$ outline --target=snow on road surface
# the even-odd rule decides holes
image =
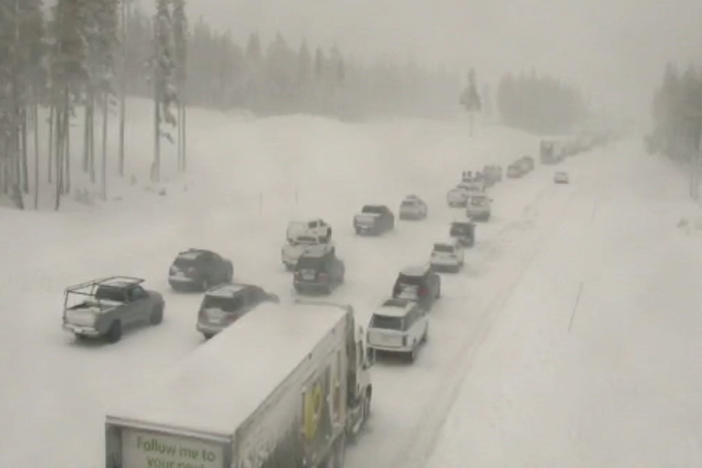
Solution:
[[[18,466],[93,467],[103,466],[104,409],[130,387],[146,385],[204,341],[194,328],[201,295],[170,292],[165,275],[175,253],[188,247],[206,247],[234,260],[235,279],[257,283],[289,302],[293,296],[290,277],[279,260],[287,221],[304,215],[321,216],[333,225],[338,254],[346,261],[347,279],[330,299],[355,305],[359,321],[365,324],[376,306],[389,294],[396,274],[403,266],[427,261],[433,242],[447,237],[449,221],[462,214],[445,206],[445,192],[457,182],[461,171],[492,163],[505,164],[538,148],[536,137],[498,127],[485,127],[470,139],[463,121],[398,120],[348,124],[315,117],[295,116],[255,120],[194,110],[192,116],[190,173],[186,180],[168,174],[167,197],[112,181],[111,190],[122,197],[93,208],[69,204],[63,214],[1,211],[0,246],[4,252],[0,302],[0,380],[0,466]],[[611,306],[630,311],[643,276],[631,277],[631,264],[641,265],[640,251],[632,249],[618,265],[620,249],[608,229],[622,203],[630,205],[633,219],[619,240],[624,243],[639,236],[665,235],[654,253],[677,246],[677,253],[693,248],[694,237],[678,237],[672,208],[681,206],[680,181],[670,172],[654,182],[660,191],[638,179],[652,179],[661,162],[641,162],[637,146],[617,146],[568,160],[573,185],[553,186],[551,169],[540,169],[520,180],[502,182],[492,190],[494,219],[477,229],[478,244],[466,255],[466,268],[458,275],[442,275],[442,296],[431,316],[429,341],[412,366],[400,360],[381,360],[374,369],[373,415],[365,435],[348,450],[347,467],[423,466],[442,432],[432,463],[463,467],[470,458],[475,466],[513,461],[511,444],[529,449],[556,446],[576,460],[561,432],[546,433],[554,441],[501,438],[504,431],[521,428],[509,416],[528,422],[539,406],[502,386],[501,378],[530,393],[553,387],[530,349],[547,363],[566,363],[562,341],[580,338],[578,352],[616,359],[620,350],[612,341],[622,331],[603,319],[612,315]],[[145,277],[145,286],[164,293],[166,308],[163,324],[127,332],[117,345],[76,341],[60,329],[62,290],[70,284],[109,274],[127,274]],[[417,193],[430,204],[429,219],[421,222],[398,222],[395,231],[379,238],[358,238],[353,233],[351,217],[365,203],[386,203],[395,211],[406,194]],[[131,147],[144,149],[128,155],[129,170],[142,175],[148,168],[148,106],[131,121]],[[664,339],[691,346],[683,337],[694,335],[696,321],[685,314],[675,323],[656,323],[654,330],[667,330]],[[599,420],[584,406],[590,419],[573,433],[592,436],[597,424],[606,429],[617,399],[610,399]],[[570,335],[560,337],[563,315],[567,323],[578,284],[584,283],[580,308]],[[574,415],[591,396],[583,385],[555,410],[569,409]],[[581,384],[598,371],[596,359],[565,375]],[[686,293],[671,257],[667,272],[672,278],[659,290]],[[674,413],[667,423],[694,448],[694,441]],[[662,375],[676,374],[691,357],[683,356]],[[682,396],[695,374],[689,374],[675,384]],[[687,417],[699,429],[699,409],[691,404]],[[593,214],[600,228],[579,229]],[[523,288],[534,281],[542,283],[531,297]],[[625,294],[617,292],[614,280],[629,282]],[[544,419],[555,424],[560,416],[545,409]],[[606,273],[593,266],[603,254]],[[568,245],[577,246],[577,255],[563,254]],[[511,411],[506,399],[526,406]],[[651,217],[646,224],[634,216],[643,212]],[[695,258],[689,254],[684,265],[692,267]],[[631,322],[620,315],[614,325]],[[533,388],[519,383],[527,375]],[[609,286],[609,296],[594,293]],[[535,334],[546,342],[531,343]],[[563,276],[554,272],[565,264]]]
[[[541,246],[477,351],[456,371],[464,377],[427,467],[579,466],[583,467],[702,466],[702,405],[698,396],[702,379],[702,316],[699,312],[702,294],[699,284],[699,266],[702,261],[702,232],[678,228],[681,219],[699,219],[698,208],[688,202],[684,178],[666,163],[643,154],[637,142],[625,142],[593,155],[578,156],[566,162],[572,179],[572,196],[549,239],[541,239]]]

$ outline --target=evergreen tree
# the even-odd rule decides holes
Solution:
[[[178,133],[177,143],[178,161],[178,166],[179,170],[185,170],[186,166],[186,89],[187,67],[187,43],[188,29],[185,11],[185,0],[173,0],[173,23],[174,45],[175,67],[175,80],[177,92],[178,115],[177,119]]]

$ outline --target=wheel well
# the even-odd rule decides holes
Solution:
[[[369,384],[366,390],[366,394],[369,399],[372,395],[372,386],[373,385]]]

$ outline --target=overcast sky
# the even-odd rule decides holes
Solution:
[[[444,63],[459,70],[474,66],[480,78],[493,81],[504,71],[528,71],[532,69],[564,78],[576,84],[597,103],[606,103],[609,107],[647,112],[652,88],[658,83],[666,60],[672,60],[684,68],[693,61],[702,66],[702,0],[187,0],[191,22],[200,16],[215,27],[230,30],[237,39],[243,40],[255,29],[268,41],[278,30],[295,47],[304,36],[313,45],[338,45],[343,51],[365,59],[391,54],[403,60],[411,58],[426,64]]]

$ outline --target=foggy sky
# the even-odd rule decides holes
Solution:
[[[311,45],[338,45],[344,52],[368,61],[389,54],[403,61],[410,59],[429,65],[445,64],[463,72],[471,66],[476,68],[479,79],[495,82],[503,71],[536,71],[564,78],[579,86],[595,105],[605,105],[609,109],[648,113],[652,90],[659,82],[665,62],[670,59],[684,69],[693,61],[702,66],[702,0],[351,0],[188,0],[189,15],[192,23],[200,16],[217,28],[230,30],[237,40],[244,41],[250,32],[258,31],[266,42],[279,31],[294,48],[305,37]]]

